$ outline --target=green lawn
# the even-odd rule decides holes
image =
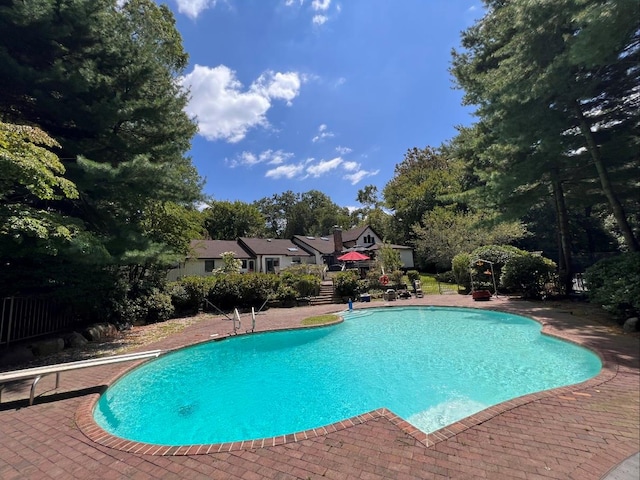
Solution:
[[[421,274],[420,278],[421,278],[422,289],[424,294],[439,294],[454,293],[458,293],[458,286],[454,284],[442,283],[443,282],[438,283],[434,276],[432,275]],[[407,283],[409,286],[410,282]],[[412,290],[412,287],[409,288]]]

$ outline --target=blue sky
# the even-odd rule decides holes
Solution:
[[[251,202],[290,190],[299,193],[319,189],[342,207],[357,207],[357,191],[372,183],[381,192],[409,148],[439,145],[455,136],[455,126],[471,124],[471,109],[461,105],[462,92],[454,89],[449,69],[452,49],[459,47],[460,33],[482,15],[481,0],[168,0],[191,61],[181,82],[192,92],[187,112],[197,117],[199,132],[193,141],[190,156],[206,183],[204,192],[216,200]]]

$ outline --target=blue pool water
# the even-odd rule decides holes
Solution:
[[[270,437],[319,427],[385,406],[426,433],[433,431],[497,403],[529,393],[580,382],[595,376],[601,369],[600,359],[588,350],[540,334],[540,325],[532,320],[509,314],[482,310],[426,307],[381,308],[344,313],[345,322],[329,327],[245,335],[183,349],[142,365],[113,384],[99,399],[94,412],[95,421],[105,430],[117,436],[142,442],[167,445],[208,444]]]

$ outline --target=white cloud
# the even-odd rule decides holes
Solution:
[[[294,156],[293,153],[285,152],[281,150],[274,151],[270,149],[265,151],[264,151],[259,155],[259,159],[263,162],[273,165],[278,165],[283,163]]]
[[[312,5],[313,10],[318,11],[327,11],[331,3],[331,0],[313,0],[311,5]]]
[[[274,151],[269,149],[255,155],[253,152],[244,151],[228,162],[230,167],[234,168],[238,166],[247,166],[251,167],[257,164],[264,163],[271,165],[278,165],[283,163],[294,156],[295,154],[281,150]]]
[[[292,100],[299,94],[301,82],[300,76],[295,72],[276,73],[269,71],[262,74],[247,90],[243,90],[243,85],[236,77],[235,72],[222,64],[213,68],[196,64],[193,71],[181,79],[182,85],[190,89],[191,98],[186,110],[188,114],[197,117],[200,135],[211,141],[222,140],[232,143],[240,142],[251,128],[269,126],[265,113],[272,107],[272,100],[285,100],[289,106]]]
[[[337,152],[342,155],[345,155],[352,152],[352,149],[348,147],[339,146],[335,148],[336,152]]]
[[[288,106],[292,105],[291,101],[298,95],[301,84],[301,79],[298,73],[294,72],[281,73],[279,72],[267,71],[260,76],[252,86],[252,88],[270,98],[286,100]]]
[[[317,178],[339,167],[343,162],[342,158],[337,157],[331,160],[321,161],[314,165],[310,166],[306,168],[306,172],[312,176]]]
[[[326,138],[330,138],[334,136],[335,135],[326,128],[328,128],[326,124],[321,124],[318,128],[318,133],[312,138],[312,142],[317,142],[325,139]]]
[[[323,25],[328,19],[328,17],[324,15],[314,15],[312,19],[312,23],[315,25]]]
[[[356,185],[358,183],[364,178],[370,176],[376,175],[380,172],[378,170],[371,172],[364,170],[359,170],[359,171],[352,174],[346,175],[345,174],[344,178],[350,181],[352,185]]]
[[[356,162],[352,161],[350,161],[344,163],[343,168],[348,171],[358,170],[360,168],[360,164]]]
[[[303,171],[304,167],[299,164],[295,165],[282,165],[270,170],[266,172],[265,176],[269,178],[279,179],[284,177],[290,179],[292,179],[300,175]]]
[[[206,9],[211,7],[215,7],[217,0],[175,0],[179,12],[193,19],[197,18],[200,13]]]

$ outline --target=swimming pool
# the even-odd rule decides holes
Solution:
[[[319,427],[383,407],[387,408],[425,432],[431,432],[490,406],[525,394],[580,382],[597,375],[601,368],[600,358],[588,350],[540,334],[540,324],[524,317],[485,310],[425,307],[394,307],[344,312],[344,323],[320,328],[274,332],[239,336],[186,348],[142,365],[109,387],[96,404],[93,417],[103,429],[116,436],[141,442],[166,445],[221,443],[277,436]]]

